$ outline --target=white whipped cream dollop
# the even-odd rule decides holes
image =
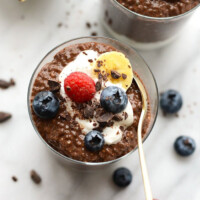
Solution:
[[[68,112],[71,116],[74,116],[74,112],[72,108],[72,102],[70,98],[66,95],[64,88],[64,82],[65,78],[73,72],[83,72],[87,74],[88,76],[92,77],[92,69],[93,71],[92,65],[89,61],[91,58],[94,62],[99,56],[98,52],[91,50],[87,50],[83,52],[82,52],[76,57],[74,61],[70,62],[67,66],[65,66],[59,76],[59,80],[61,84],[60,94],[66,99],[66,108]],[[104,136],[105,144],[112,145],[110,144],[115,144],[121,141],[123,134],[123,133],[120,128],[121,125],[125,128],[129,127],[133,122],[133,110],[129,100],[128,99],[128,103],[125,109],[120,113],[117,114],[122,117],[123,120],[119,121],[114,121],[114,122],[113,126],[104,128],[103,132],[102,133]],[[76,117],[76,120],[79,124],[82,129],[83,133],[86,134],[91,131],[95,128],[98,127],[98,123],[95,117],[94,118],[90,120],[86,119],[83,120]],[[102,90],[106,87],[113,85],[117,86],[124,90],[120,84],[114,84],[109,81],[107,81],[100,91],[96,93],[94,98],[98,101],[100,102],[100,97]],[[128,117],[126,119],[124,113],[126,112]],[[97,78],[94,78],[95,83],[97,82]]]

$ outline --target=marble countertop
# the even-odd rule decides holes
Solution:
[[[134,200],[145,200],[137,151],[119,165],[129,167],[133,173],[133,183],[125,189],[119,189],[111,182],[111,175],[115,167],[93,173],[79,173],[66,168],[55,160],[49,153],[34,131],[28,116],[26,100],[27,88],[31,75],[36,66],[47,52],[57,45],[72,38],[90,35],[93,31],[102,36],[106,35],[99,22],[100,12],[98,8],[102,0],[29,0],[25,3],[20,3],[16,0],[11,1],[1,0],[0,5],[0,78],[7,79],[13,77],[16,81],[16,86],[5,90],[0,90],[0,110],[12,113],[13,117],[7,122],[0,124],[0,200],[33,200],[37,199],[60,200],[81,200]],[[163,200],[200,200],[200,164],[199,160],[200,148],[200,111],[200,94],[199,90],[200,84],[200,10],[198,10],[191,19],[178,39],[171,44],[159,50],[144,52],[140,52],[151,68],[156,78],[160,92],[170,88],[176,89],[182,93],[184,100],[184,105],[180,112],[178,117],[164,117],[160,111],[155,126],[150,136],[144,145],[146,154],[154,197]],[[173,151],[173,141],[180,135],[189,135],[197,141],[197,148],[194,154],[188,158],[181,158]],[[31,169],[35,169],[42,177],[42,185],[35,185],[30,179],[29,174]],[[85,26],[86,21],[99,24],[89,29]],[[18,182],[13,182],[10,178],[14,175],[18,178]]]

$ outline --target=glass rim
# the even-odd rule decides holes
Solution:
[[[117,162],[126,157],[130,155],[139,148],[137,146],[129,152],[126,154],[116,159],[108,161],[102,162],[85,162],[73,159],[62,154],[49,145],[43,138],[37,129],[33,120],[32,115],[30,101],[31,87],[34,80],[34,77],[37,71],[41,64],[53,51],[62,46],[66,44],[71,42],[76,41],[83,39],[99,39],[106,40],[119,43],[124,45],[134,50],[137,56],[139,56],[141,59],[145,64],[147,69],[151,75],[154,83],[155,85],[157,102],[160,102],[159,101],[159,96],[158,87],[154,76],[151,70],[141,55],[133,48],[129,45],[121,42],[117,40],[106,37],[88,36],[84,37],[80,37],[73,39],[69,40],[58,45],[51,50],[44,56],[35,69],[32,74],[31,77],[28,87],[27,98],[27,103],[29,116],[33,127],[37,134],[45,145],[54,153],[59,156],[59,157],[71,162],[71,163],[78,164],[84,166],[102,166]],[[151,127],[148,132],[143,139],[143,143],[144,143],[150,134],[155,124],[158,113],[158,108],[159,103],[157,103],[156,108],[155,114]]]
[[[142,17],[146,19],[148,19],[162,21],[176,19],[186,16],[186,15],[191,13],[195,10],[200,6],[200,2],[198,5],[186,12],[175,16],[167,17],[153,17],[145,15],[140,14],[136,12],[130,10],[122,5],[116,0],[112,0],[117,6],[123,9],[132,14],[134,14],[140,17]]]

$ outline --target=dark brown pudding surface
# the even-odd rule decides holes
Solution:
[[[31,99],[30,98],[31,104],[32,116],[35,126],[45,141],[57,151],[66,156],[76,160],[87,162],[102,162],[116,159],[126,154],[132,150],[137,146],[137,128],[142,106],[142,101],[140,92],[135,82],[133,81],[130,87],[127,91],[128,98],[132,106],[134,119],[133,124],[124,130],[124,127],[120,127],[123,132],[123,135],[121,141],[115,144],[109,145],[106,144],[100,152],[91,152],[86,149],[84,143],[84,139],[85,135],[80,126],[74,119],[77,115],[80,119],[89,118],[85,111],[87,107],[95,107],[95,117],[98,117],[105,113],[98,102],[94,106],[92,101],[80,104],[73,102],[73,109],[75,113],[75,116],[71,117],[67,111],[65,104],[67,100],[60,96],[59,88],[53,91],[60,101],[60,108],[58,113],[55,118],[48,120],[41,119],[35,114],[32,108],[32,103],[34,98],[38,92],[43,91],[52,90],[52,85],[49,80],[59,82],[59,75],[65,66],[75,59],[78,54],[86,50],[92,50],[96,51],[100,54],[112,51],[116,51],[116,49],[110,46],[104,44],[91,42],[91,43],[78,44],[65,48],[55,55],[52,61],[44,66],[37,75],[32,88]],[[143,138],[149,129],[150,117],[150,112],[149,110],[143,127]],[[112,122],[110,121],[103,126],[112,126]],[[99,126],[95,128],[101,132],[102,127]]]
[[[190,10],[196,6],[200,3],[200,0],[117,0],[119,3],[130,10],[143,15],[154,17],[167,17],[176,16],[184,13]]]

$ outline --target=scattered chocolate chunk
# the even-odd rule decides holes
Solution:
[[[89,55],[85,52],[83,52],[84,55]]]
[[[16,176],[12,176],[12,180],[15,182],[19,181],[18,180]]]
[[[10,85],[13,86],[15,85],[15,82],[13,78],[11,78],[10,81]]]
[[[125,119],[125,121],[128,117],[128,116],[127,112],[124,113]]]
[[[86,119],[91,118],[94,116],[94,108],[90,107],[92,106],[86,105],[88,106],[84,109],[83,114]]]
[[[89,59],[88,62],[92,63],[94,61],[91,59]]]
[[[122,121],[124,119],[119,115],[114,115],[113,120],[118,121]]]
[[[13,116],[9,113],[3,112],[0,112],[0,123],[4,122],[11,118]]]
[[[94,69],[94,72],[100,72],[100,70],[98,69]]]
[[[111,113],[107,113],[109,112],[106,113],[102,115],[97,118],[97,122],[102,123],[107,123],[113,118],[113,114]]]
[[[4,80],[0,79],[0,88],[5,89],[9,88],[10,86],[14,86],[15,85],[15,81],[11,78],[9,82]]]
[[[97,32],[93,32],[92,31],[91,36],[97,36]]]
[[[42,180],[38,173],[34,170],[31,170],[30,175],[30,176],[32,180],[35,184],[40,184]]]
[[[50,88],[51,91],[54,92],[58,92],[60,89],[60,83],[57,82],[52,80],[48,80],[48,84]]]
[[[127,78],[127,75],[122,73],[122,78],[125,79]]]
[[[101,82],[99,81],[97,81],[95,87],[96,91],[100,91],[101,89]]]
[[[119,79],[121,76],[122,75],[115,70],[111,70],[111,74],[112,78],[117,79]]]
[[[91,24],[88,22],[86,22],[86,26],[87,28],[91,28]]]
[[[61,22],[57,24],[58,29],[59,28],[63,26],[63,24]]]

